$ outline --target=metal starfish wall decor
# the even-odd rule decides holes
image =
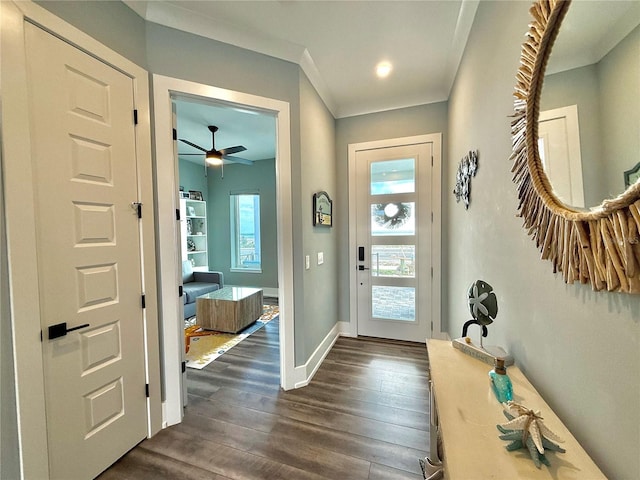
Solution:
[[[478,150],[474,151],[470,151],[460,162],[456,175],[456,183],[453,192],[458,203],[462,197],[465,209],[468,209],[470,201],[471,183],[471,177],[476,175],[478,164]]]

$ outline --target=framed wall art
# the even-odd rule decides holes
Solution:
[[[313,226],[325,226],[332,227],[332,201],[326,191],[321,191],[313,195]]]

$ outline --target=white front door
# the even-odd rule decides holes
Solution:
[[[144,438],[147,433],[147,407],[141,267],[140,226],[134,203],[139,199],[133,114],[133,86],[131,78],[31,24],[26,24],[26,38],[28,66],[29,111],[32,121],[32,145],[34,157],[38,271],[40,284],[42,319],[48,445],[51,477],[64,479],[93,478]]]
[[[431,203],[432,143],[421,143],[402,146],[381,148],[357,151],[355,155],[356,173],[356,219],[357,293],[357,335],[421,342],[430,336],[432,287],[431,282],[431,233],[432,207]]]

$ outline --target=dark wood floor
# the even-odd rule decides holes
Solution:
[[[422,345],[340,337],[307,387],[286,392],[280,390],[278,324],[276,319],[202,370],[188,370],[189,404],[182,424],[165,429],[152,438],[144,441],[103,474],[99,480],[124,479],[279,479],[294,480],[317,479],[345,480],[350,479],[377,479],[382,480],[423,479],[418,459],[426,455],[428,446],[429,409],[426,348]]]

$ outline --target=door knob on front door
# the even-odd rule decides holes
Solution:
[[[368,270],[369,270],[369,268],[364,266],[365,265],[359,265],[358,268],[359,271]]]

